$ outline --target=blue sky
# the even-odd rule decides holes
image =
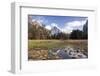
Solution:
[[[66,33],[69,33],[73,30],[77,29],[82,30],[83,29],[83,25],[86,23],[87,17],[71,16],[50,16],[36,15],[32,15],[31,18],[32,16],[32,21],[38,21],[38,22],[46,25],[45,28],[50,30],[52,27],[56,26],[57,27],[62,31]]]

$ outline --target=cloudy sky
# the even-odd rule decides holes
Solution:
[[[82,30],[83,29],[83,25],[86,23],[87,17],[71,16],[49,16],[37,15],[33,15],[31,16],[32,18],[33,23],[35,21],[37,21],[38,22],[46,25],[45,28],[51,30],[52,27],[56,26],[57,27],[62,31],[66,33],[69,33],[73,30],[77,29]]]

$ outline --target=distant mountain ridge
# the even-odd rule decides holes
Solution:
[[[51,31],[51,35],[55,35],[53,34],[57,35],[57,34],[62,32],[57,26],[53,26],[52,25],[51,30],[46,29],[43,25],[43,24],[36,21],[32,22],[32,25],[36,27],[36,28],[41,27],[49,31]]]
[[[57,34],[62,32],[58,27],[54,26],[53,28],[52,26],[51,33],[52,35]]]

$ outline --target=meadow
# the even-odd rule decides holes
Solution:
[[[33,49],[37,49],[46,50],[54,48],[63,48],[67,46],[80,48],[81,49],[87,49],[87,44],[88,46],[87,41],[88,40],[28,40],[28,49],[29,51]]]

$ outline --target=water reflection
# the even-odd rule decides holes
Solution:
[[[88,56],[86,52],[86,50],[82,49],[81,51],[80,48],[66,47],[62,49],[56,48],[54,48],[48,51],[48,55],[49,59],[58,59],[56,58],[63,59],[77,59],[84,58],[88,58]]]

